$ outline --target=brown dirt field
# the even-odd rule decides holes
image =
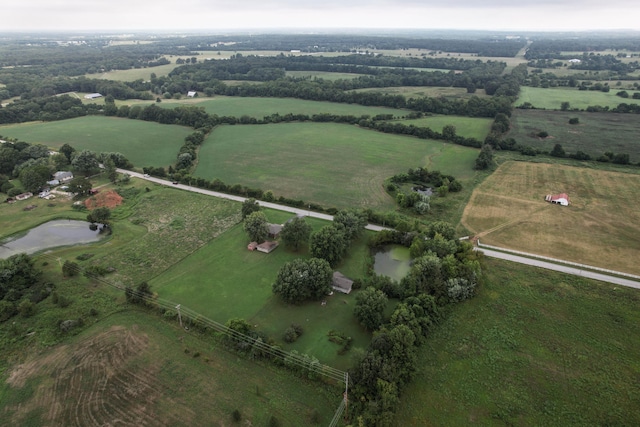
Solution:
[[[107,207],[112,209],[122,204],[123,198],[114,190],[105,190],[107,191],[102,191],[95,195],[89,198],[85,201],[85,205],[88,209],[92,210],[99,207]]]
[[[558,165],[520,162],[506,162],[500,166],[496,172],[476,188],[463,214],[462,224],[473,233],[484,243],[629,273],[640,274],[640,265],[636,262],[640,250],[640,176],[629,174]],[[571,202],[568,208],[544,202],[545,194],[568,192]]]
[[[168,400],[162,396],[166,392],[156,377],[160,367],[140,363],[146,352],[149,343],[146,335],[123,327],[111,327],[108,331],[88,338],[73,346],[62,346],[46,356],[35,359],[18,366],[10,373],[8,383],[16,388],[22,388],[28,380],[40,380],[31,398],[14,410],[10,425],[21,425],[21,419],[32,411],[44,408],[42,419],[46,425],[57,426],[161,426],[188,423],[189,413],[182,412],[180,417],[163,415],[159,416],[156,405],[159,400]]]

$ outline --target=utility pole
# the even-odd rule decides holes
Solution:
[[[182,321],[181,317],[180,308],[181,305],[179,303],[176,307],[178,315],[179,321],[181,328],[183,327]]]

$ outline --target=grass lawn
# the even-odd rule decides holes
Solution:
[[[297,306],[290,306],[281,302],[272,292],[271,286],[283,264],[297,258],[309,256],[307,249],[296,254],[282,245],[269,254],[246,250],[246,246],[249,242],[241,224],[238,224],[156,278],[150,284],[160,297],[186,306],[217,322],[223,323],[234,317],[244,318],[275,339],[281,341],[285,331],[292,323],[300,324],[306,331],[293,346],[280,342],[288,350],[294,349],[317,357],[323,362],[339,368],[347,368],[351,362],[349,355],[337,356],[337,345],[329,342],[327,336],[329,330],[334,329],[354,337],[354,347],[367,347],[370,337],[357,323],[353,315],[354,293],[348,296],[336,293],[327,298],[327,306],[321,306],[320,302],[312,302]],[[365,276],[368,250],[363,239],[353,244],[349,255],[337,269],[353,279]],[[283,212],[267,211],[269,220],[276,223],[282,223],[292,216]],[[306,219],[315,230],[327,224],[322,220]]]
[[[525,110],[515,109],[511,119],[511,129],[508,136],[514,138],[519,144],[526,145],[548,151],[552,150],[555,144],[561,144],[567,153],[574,153],[579,150],[591,155],[594,159],[606,152],[629,154],[631,162],[637,163],[640,159],[640,142],[637,137],[640,130],[640,122],[635,114],[593,113],[532,110]],[[548,131],[549,137],[543,139],[536,136],[539,131]],[[579,118],[579,124],[573,126],[568,123],[570,118]]]
[[[629,98],[622,98],[615,95],[618,90],[612,87],[611,91],[607,93],[599,91],[581,91],[576,88],[567,88],[563,87],[553,88],[542,88],[523,86],[522,85],[518,99],[514,105],[519,106],[526,102],[531,103],[535,108],[539,109],[560,110],[562,102],[570,102],[570,108],[583,110],[590,106],[598,105],[603,107],[607,106],[611,108],[615,107],[621,103],[632,104],[639,104],[640,100]]]
[[[482,142],[488,134],[494,120],[486,118],[479,118],[456,116],[435,115],[425,117],[418,119],[411,119],[401,120],[401,122],[407,125],[413,125],[417,127],[428,127],[440,133],[443,127],[449,125],[455,126],[456,130],[456,134],[468,138],[475,138]]]
[[[232,425],[232,411],[239,410],[243,423],[265,426],[273,415],[283,427],[315,424],[328,425],[341,397],[341,390],[296,377],[284,370],[257,363],[228,352],[217,344],[181,329],[174,322],[168,323],[151,313],[131,309],[105,318],[74,337],[68,337],[63,344],[32,355],[3,373],[0,385],[0,410],[7,425],[35,426],[40,425],[75,425],[79,422],[108,425],[116,420],[123,425],[138,425],[142,422],[157,426],[196,425]]]
[[[289,124],[242,126],[221,126],[214,130],[200,149],[198,166],[194,175],[211,180],[217,178],[225,182],[274,191],[274,194],[340,208],[355,207],[382,209],[393,209],[395,204],[381,186],[386,178],[412,167],[424,166],[456,176],[463,174],[473,174],[473,163],[477,155],[477,150],[445,143],[380,133],[347,125],[311,123],[291,123]]]
[[[640,389],[637,384],[640,373],[640,313],[637,309],[640,298],[640,291],[497,260],[487,260],[486,281],[475,298],[453,308],[444,323],[437,328],[421,350],[416,378],[403,393],[395,426],[506,425],[583,426],[590,425],[640,425]]]
[[[504,163],[490,176],[476,187],[462,218],[462,224],[485,243],[604,268],[640,275],[640,267],[637,260],[640,249],[640,175],[589,169],[555,164],[518,162],[510,161]],[[545,194],[568,193],[571,203],[567,208],[544,202]]]
[[[363,115],[392,114],[400,117],[407,114],[407,110],[396,109],[381,107],[370,107],[352,104],[312,101],[290,98],[229,97],[217,96],[213,98],[206,98],[202,97],[182,100],[164,100],[158,105],[167,108],[173,108],[179,105],[196,105],[204,108],[207,113],[222,116],[231,116],[240,117],[244,115],[257,118],[261,118],[268,115],[275,114],[285,115],[289,113],[309,115],[327,113],[339,115],[350,115],[359,116]]]
[[[179,149],[184,142],[184,138],[193,131],[189,128],[172,125],[166,125],[138,120],[111,117],[95,116],[88,116],[79,118],[44,123],[40,122],[1,126],[0,132],[3,136],[15,138],[34,144],[38,143],[43,144],[53,149],[59,149],[63,144],[67,143],[79,151],[84,149],[98,152],[120,152],[138,167],[149,166],[167,166],[174,163]]]

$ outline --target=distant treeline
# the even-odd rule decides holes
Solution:
[[[600,37],[596,38],[582,37],[578,38],[569,36],[564,38],[547,38],[536,40],[527,48],[525,58],[530,60],[541,59],[576,58],[576,56],[565,56],[562,52],[587,52],[610,50],[625,50],[638,53],[640,44],[640,37]],[[582,55],[577,57],[581,59]]]
[[[236,35],[196,36],[185,38],[181,38],[177,41],[192,50],[222,50],[226,51],[261,50],[280,50],[285,51],[298,50],[302,52],[345,52],[362,51],[378,49],[386,50],[409,49],[420,49],[456,53],[468,53],[491,57],[514,57],[525,44],[525,40],[514,40],[478,37],[472,38],[431,38],[412,36],[371,36],[352,34],[264,34],[259,36],[253,35]]]

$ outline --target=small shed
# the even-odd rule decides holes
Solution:
[[[351,293],[353,282],[354,281],[349,279],[341,273],[337,271],[334,271],[332,279],[332,288],[338,291],[347,294]]]
[[[276,239],[280,236],[279,235],[283,228],[283,225],[277,224],[268,224],[268,236],[271,238]]]
[[[26,192],[15,196],[15,199],[21,201],[21,200],[25,200],[30,198],[34,195],[30,192]]]
[[[254,241],[248,244],[247,249],[250,251],[254,251],[258,247],[258,243]]]
[[[197,92],[195,91],[188,91],[187,93],[187,97],[195,97],[197,96]]]
[[[556,194],[554,195],[550,194],[545,196],[545,201],[549,202],[553,204],[558,204],[564,206],[568,206],[570,202],[568,194],[564,193],[559,193],[561,194]]]
[[[91,93],[84,95],[85,100],[86,99],[94,99],[101,98],[103,95],[99,93]]]
[[[256,246],[256,248],[259,252],[268,253],[272,252],[280,244],[276,241],[266,241]]]

